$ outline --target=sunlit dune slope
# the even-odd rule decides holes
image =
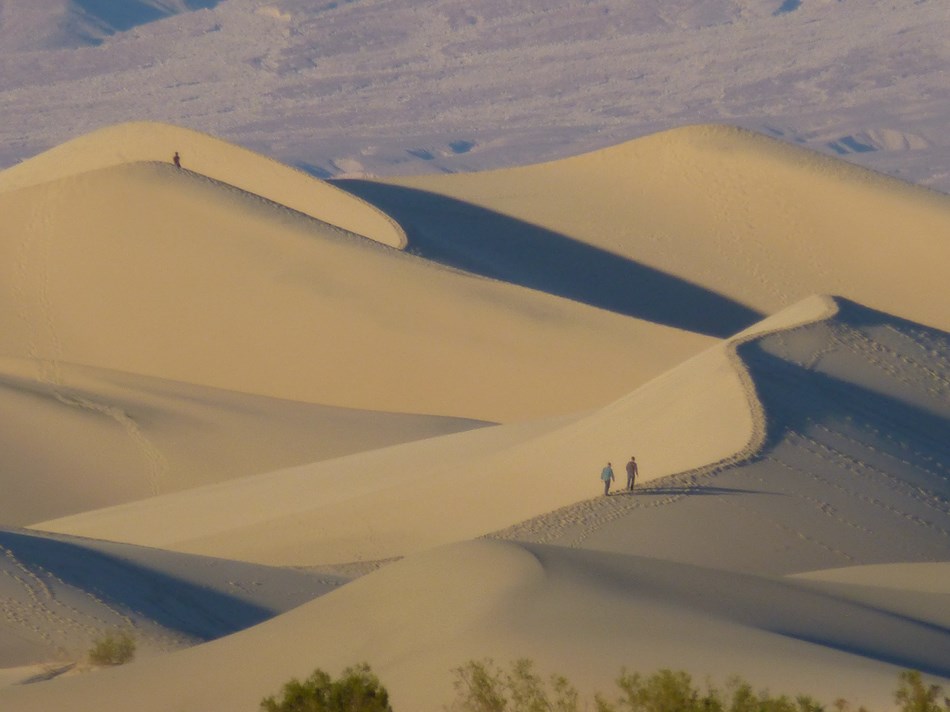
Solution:
[[[566,673],[585,695],[616,692],[613,682],[623,665],[632,670],[683,669],[721,684],[736,672],[776,694],[807,692],[825,701],[841,698],[880,709],[889,703],[898,672],[905,666],[947,677],[947,638],[939,626],[939,616],[910,615],[901,608],[910,598],[898,594],[871,607],[862,600],[862,591],[839,587],[831,591],[808,583],[730,573],[652,559],[533,545],[482,541],[454,544],[402,560],[264,624],[208,644],[121,669],[31,686],[0,690],[0,703],[19,712],[30,712],[67,706],[74,712],[131,707],[146,712],[192,707],[212,712],[254,712],[263,696],[275,693],[292,675],[302,679],[318,666],[335,674],[355,660],[370,660],[391,694],[394,709],[441,711],[453,698],[451,669],[469,660],[491,657],[504,664],[518,657],[534,658],[541,672]]]
[[[814,297],[774,316],[727,343],[714,347],[602,409],[583,415],[476,430],[104,510],[43,525],[83,533],[283,563],[408,556],[298,609],[227,638],[102,676],[58,680],[40,687],[0,690],[0,701],[21,712],[54,708],[66,701],[78,712],[144,700],[138,708],[162,710],[187,702],[211,711],[254,710],[258,699],[318,666],[335,673],[356,660],[369,660],[392,693],[394,709],[439,710],[453,697],[451,669],[467,660],[533,658],[543,671],[565,672],[585,693],[611,691],[618,670],[682,669],[720,683],[735,673],[777,694],[809,693],[828,704],[838,698],[879,710],[890,704],[900,670],[917,669],[943,684],[950,682],[947,549],[950,491],[946,474],[950,334],[846,301]],[[598,466],[609,456],[619,471],[633,441],[643,475],[634,494],[596,495]],[[457,541],[536,507],[548,513],[478,541]],[[680,466],[691,457],[694,469],[660,478]]]
[[[183,167],[331,224],[391,246],[403,246],[405,239],[402,230],[392,219],[372,206],[333,186],[274,160],[201,132],[157,122],[131,122],[106,127],[67,142],[0,173],[0,192],[31,186],[103,168],[144,161],[158,161],[171,164],[174,154],[179,153]]]
[[[272,470],[476,427],[485,423],[444,417],[353,410],[246,394],[61,363],[0,359],[0,416],[5,427],[0,432],[0,523],[17,525]]]
[[[593,496],[602,487],[596,478],[605,462],[612,458],[618,473],[633,450],[640,456],[647,479],[703,466],[745,450],[760,430],[752,393],[735,360],[733,345],[715,346],[609,405],[583,414],[485,428],[297,467],[40,523],[37,528],[237,559],[293,565],[384,559],[483,534]],[[823,301],[804,311],[810,315],[823,314]]]
[[[708,338],[627,318],[505,284],[460,274],[315,220],[210,178],[163,163],[137,162],[111,166],[1,193],[0,274],[0,354],[39,362],[74,363],[267,396],[355,408],[461,416],[496,421],[578,410],[608,401],[711,343]]]
[[[752,321],[743,308],[769,315],[812,294],[836,293],[872,307],[944,329],[950,328],[946,296],[946,265],[950,263],[950,198],[783,142],[732,127],[709,125],[674,129],[581,156],[538,165],[471,174],[435,175],[380,181],[340,181],[341,186],[368,199],[410,226],[410,244],[425,254],[463,268],[552,291],[652,320],[722,335],[722,324],[733,334]],[[461,226],[448,232],[441,226],[457,218]],[[624,283],[629,291],[618,292],[617,283]]]
[[[501,536],[651,556],[735,570],[784,574],[855,565],[940,559],[946,552],[949,491],[942,464],[950,457],[945,439],[950,336],[849,302],[814,298],[766,321],[767,328],[711,349],[612,404],[582,415],[477,430],[299,467],[37,524],[38,528],[265,563],[299,565],[389,558],[502,529]],[[600,497],[599,470],[610,459],[622,488],[624,462],[635,454],[642,470],[637,494]],[[163,525],[170,516],[177,524],[172,530]]]

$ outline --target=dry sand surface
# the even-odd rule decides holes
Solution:
[[[313,180],[307,175],[278,162],[208,135],[166,124],[151,122],[134,122],[107,127],[68,142],[0,173],[0,191],[8,191],[84,174],[98,169],[125,165],[137,162],[172,162],[174,154],[178,153],[181,166],[274,203],[388,245],[399,247],[405,244],[404,231],[389,216],[342,192],[326,182]]]
[[[215,179],[165,163],[133,161],[63,176],[51,170],[52,180],[0,192],[0,209],[4,213],[2,299],[11,306],[2,319],[1,352],[37,362],[74,363],[286,399],[365,409],[508,420],[593,407],[663,372],[670,362],[700,351],[711,340],[679,329],[633,319],[447,269],[312,218]],[[239,173],[246,153],[235,149],[218,161]],[[124,141],[150,136],[150,125],[137,125]],[[289,180],[318,181],[289,170]],[[29,161],[12,170],[39,172]],[[571,374],[571,387],[551,388]],[[279,198],[279,183],[267,189]],[[355,200],[337,190],[343,202]]]
[[[3,586],[0,658],[0,667],[27,666],[48,660],[47,667],[65,667],[83,656],[94,639],[111,629],[134,632],[138,655],[145,658],[226,635],[269,619],[347,582],[347,577],[183,555],[156,549],[143,549],[128,545],[43,534],[28,530],[0,529],[0,582]]]
[[[950,328],[943,261],[950,232],[950,200],[944,195],[734,127],[705,125],[679,128],[567,160],[513,169],[444,176],[423,176],[382,182],[342,181],[338,183],[407,222],[410,245],[449,263],[629,313],[726,337],[740,330],[747,309],[769,315],[814,294],[840,294],[868,305],[944,329]],[[448,221],[460,226],[448,237],[439,228]]]
[[[328,216],[364,211],[381,225],[393,225],[366,202],[212,138],[171,128],[139,123],[92,134],[0,175],[4,263],[0,399],[10,431],[1,456],[5,506],[0,534],[0,709],[16,711],[117,709],[252,712],[288,678],[368,661],[390,691],[395,710],[438,711],[453,698],[451,668],[476,658],[534,658],[542,670],[566,673],[585,693],[610,691],[622,666],[648,673],[665,666],[722,682],[738,673],[759,687],[890,709],[898,671],[911,667],[950,687],[950,311],[941,272],[950,261],[950,199],[725,127],[689,127],[563,162],[483,174],[341,184],[398,221],[407,242],[383,240]],[[143,643],[139,661],[113,670],[88,670],[81,652],[98,633],[129,627]],[[600,495],[599,469],[610,460],[618,479],[611,497]],[[624,464],[634,454],[641,466],[636,489],[624,493]],[[167,148],[203,158],[180,171],[167,164]],[[331,212],[292,204],[284,196],[319,195]]]
[[[8,359],[0,362],[0,412],[5,426],[0,434],[0,448],[4,469],[0,520],[6,525],[18,525],[220,481],[477,427],[486,423],[456,418],[356,410],[254,395],[70,364]]]

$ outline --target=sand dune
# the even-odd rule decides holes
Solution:
[[[352,410],[264,397],[60,363],[4,359],[0,361],[0,409],[4,424],[0,437],[0,482],[5,496],[0,501],[0,520],[7,525],[19,525],[216,482],[481,426],[481,422],[450,418]]]
[[[748,370],[764,412],[765,430],[759,447],[731,463],[673,477],[658,485],[647,483],[638,495],[565,508],[505,532],[507,536],[660,558],[699,565],[714,562],[718,568],[779,574],[875,564],[946,561],[950,531],[950,487],[945,464],[950,458],[946,435],[950,409],[950,334],[931,329],[839,300],[835,316],[791,329],[771,332],[740,345],[738,353]]]
[[[594,495],[600,487],[596,478],[607,459],[613,459],[619,473],[631,450],[636,449],[648,480],[726,459],[759,443],[762,427],[756,398],[735,356],[735,344],[719,344],[628,395],[600,409],[571,416],[491,427],[273,472],[38,524],[38,528],[252,561],[297,565],[391,558],[452,541],[475,537]],[[773,326],[826,316],[831,305],[815,298],[773,321]],[[177,523],[173,529],[159,523],[170,516]]]
[[[86,653],[100,636],[118,631],[134,632],[137,658],[146,658],[223,636],[257,624],[345,584],[345,577],[175,554],[158,550],[7,529],[0,531],[0,584],[3,593],[0,614],[0,668],[23,666],[23,678],[56,670],[70,673],[69,664],[84,665]],[[45,662],[39,671],[28,663]]]
[[[772,318],[770,329],[718,346],[601,410],[570,418],[483,429],[243,479],[37,524],[43,529],[265,563],[300,565],[389,558],[484,534],[536,516],[542,518],[507,531],[508,536],[666,558],[701,565],[713,558],[721,568],[773,573],[790,573],[847,565],[940,559],[946,550],[947,481],[937,462],[946,462],[947,377],[929,369],[931,360],[950,360],[948,334],[880,314],[849,302],[814,299],[789,311],[785,319]],[[590,499],[597,491],[600,466],[612,459],[619,475],[629,454],[637,454],[647,491],[642,496]],[[649,482],[671,474],[678,478],[652,489]],[[173,530],[162,524],[169,516],[177,523]],[[818,320],[800,326],[806,313]]]
[[[574,158],[526,167],[477,173],[415,177],[382,181],[341,181],[337,184],[363,197],[410,225],[410,245],[440,261],[661,322],[727,337],[750,323],[749,313],[772,314],[814,294],[838,294],[870,306],[944,329],[950,328],[950,311],[946,307],[944,265],[950,262],[950,198],[765,136],[726,126],[695,126],[675,129]],[[450,221],[460,226],[448,234],[439,228]]]
[[[757,686],[888,709],[898,671],[909,666],[950,684],[948,549],[950,345],[942,276],[950,224],[947,199],[730,129],[704,127],[672,132],[569,161],[489,174],[347,185],[407,225],[408,253],[281,206],[278,179],[266,196],[233,178],[180,171],[145,154],[78,171],[83,142],[6,180],[0,206],[13,229],[3,232],[2,403],[16,426],[7,460],[44,477],[47,499],[83,438],[95,438],[102,453],[79,464],[101,495],[142,498],[33,524],[56,535],[0,532],[5,552],[7,663],[16,666],[58,644],[44,626],[58,615],[69,632],[141,604],[140,587],[153,580],[198,602],[171,612],[183,618],[217,596],[278,612],[280,605],[235,594],[229,581],[280,580],[273,566],[315,567],[303,583],[330,570],[370,572],[279,616],[220,620],[217,639],[110,670],[0,688],[3,710],[191,709],[251,712],[291,676],[369,661],[391,691],[396,710],[440,711],[452,697],[451,668],[470,659],[533,657],[544,670],[566,672],[585,692],[608,691],[621,667],[687,669],[700,679],[741,674]],[[642,467],[637,492],[603,497],[597,474],[608,459],[619,476],[633,453]],[[166,626],[151,608],[134,621],[144,635],[184,642],[207,618]],[[291,454],[309,459],[284,467],[276,458],[312,426],[331,429]],[[96,575],[111,583],[108,610],[90,600]],[[68,446],[34,462],[30,454],[61,439]],[[150,452],[174,467],[142,473]],[[137,147],[143,126],[121,129]],[[27,674],[20,666],[0,676],[9,683]],[[114,476],[126,472],[137,483],[123,490]],[[254,473],[239,477],[238,458]]]
[[[459,416],[498,421],[568,412],[593,406],[613,398],[711,343],[706,337],[622,317],[549,296],[447,270],[312,219],[196,173],[179,171],[167,163],[138,162],[112,166],[0,193],[0,207],[5,217],[2,301],[10,306],[0,324],[0,354],[43,362],[80,364],[279,398],[363,409]]]
[[[349,661],[370,658],[389,686],[395,709],[438,710],[452,698],[450,666],[490,654],[500,661],[531,654],[547,670],[567,670],[585,692],[612,690],[612,680],[624,663],[646,670],[666,666],[704,670],[722,680],[738,670],[776,692],[808,689],[823,695],[845,695],[856,703],[887,704],[900,664],[947,676],[947,636],[923,618],[891,614],[887,606],[871,607],[849,599],[846,587],[828,591],[807,584],[606,553],[485,541],[456,544],[401,561],[269,622],[218,641],[123,669],[0,691],[0,701],[16,710],[41,710],[53,700],[67,700],[75,712],[132,705],[144,712],[180,707],[252,712],[261,697],[277,689],[289,675],[305,676],[316,666],[336,671]]]
[[[96,512],[40,526],[102,536],[154,536],[153,544],[295,563],[355,554],[366,557],[409,554],[407,558],[258,628],[118,673],[107,685],[80,678],[49,686],[50,693],[10,691],[10,701],[27,711],[48,693],[122,705],[139,691],[200,662],[214,675],[259,655],[266,659],[219,703],[196,684],[161,700],[167,707],[187,698],[207,709],[249,709],[289,674],[304,675],[315,665],[337,670],[355,659],[371,659],[402,708],[436,710],[451,697],[451,666],[472,658],[530,656],[549,669],[567,671],[586,689],[609,690],[620,665],[681,668],[722,680],[737,672],[774,691],[801,691],[881,707],[888,705],[899,669],[910,667],[948,679],[946,563],[948,489],[944,472],[947,372],[933,369],[950,355],[950,335],[843,300],[810,299],[750,330],[731,344],[712,349],[601,411],[562,420],[486,428]],[[656,388],[675,406],[678,394],[691,392],[700,412],[691,424],[680,419],[675,442],[697,444],[709,426],[689,376],[712,385],[717,369],[725,384],[709,401],[722,404],[720,435],[731,433],[736,452],[704,451],[707,465],[666,477],[642,456],[644,475],[639,492],[581,500],[581,487],[593,494],[607,430],[625,434]],[[492,535],[502,541],[437,545],[478,535],[503,517],[515,518],[550,491],[573,503],[536,518]],[[405,474],[399,465],[440,459],[426,450],[440,446],[466,463],[450,471],[429,466],[417,478]],[[590,467],[554,474],[538,455],[560,442],[552,461],[574,450],[585,455]],[[887,574],[868,565],[918,562],[906,585],[880,586]],[[275,647],[290,631],[313,630],[296,648]],[[159,534],[165,518],[175,520],[185,544]],[[286,489],[321,505],[292,506]],[[745,419],[730,411],[725,393],[747,410]],[[236,516],[208,515],[214,504]],[[270,507],[281,516],[265,521]]]
[[[100,169],[140,162],[163,162],[171,165],[174,154],[179,153],[184,168],[216,180],[330,224],[388,245],[401,246],[405,241],[403,231],[388,215],[323,181],[316,180],[304,173],[261,155],[209,135],[180,127],[154,122],[131,122],[106,127],[74,139],[8,169],[0,172],[0,192],[38,185]]]

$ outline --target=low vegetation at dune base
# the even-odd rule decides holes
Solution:
[[[129,662],[133,659],[136,648],[135,638],[127,632],[119,632],[107,634],[95,640],[88,654],[89,662],[95,665],[108,666],[122,665]]]
[[[742,678],[734,678],[722,689],[707,684],[705,690],[697,688],[688,672],[661,670],[649,676],[623,671],[616,681],[620,694],[612,698],[599,693],[594,696],[593,705],[582,703],[577,691],[567,679],[560,675],[551,675],[547,680],[536,672],[532,660],[522,659],[511,664],[507,671],[497,666],[490,660],[469,662],[455,671],[456,700],[447,709],[451,712],[585,712],[590,709],[599,712],[824,712],[827,708],[809,695],[798,695],[793,698],[784,695],[774,696],[766,691],[757,691]],[[919,671],[905,671],[900,674],[895,699],[901,712],[950,712],[950,698],[943,697],[940,686],[925,684]],[[837,699],[832,708],[838,712],[852,712],[847,700]],[[854,712],[868,712],[862,707]]]
[[[280,695],[265,698],[261,703],[262,712],[393,712],[388,699],[388,693],[365,663],[346,668],[339,679],[335,680],[318,668],[304,682],[294,678],[285,684]]]
[[[453,671],[456,696],[445,712],[646,712],[825,712],[826,707],[809,696],[773,696],[767,692],[756,692],[750,684],[739,678],[732,679],[722,690],[709,684],[702,690],[695,686],[690,675],[682,671],[661,670],[647,677],[624,670],[616,681],[619,691],[613,698],[597,693],[591,705],[582,701],[575,687],[562,675],[541,676],[530,659],[519,659],[505,671],[491,660],[471,661]],[[262,712],[392,712],[387,691],[365,663],[346,669],[337,681],[318,668],[305,682],[294,679],[285,684],[280,698],[268,697],[261,702]],[[950,698],[944,697],[941,686],[926,684],[918,671],[905,671],[900,674],[895,699],[900,712],[950,712]],[[831,708],[837,712],[851,712],[852,708],[846,700],[837,699]],[[867,712],[862,706],[853,712]]]

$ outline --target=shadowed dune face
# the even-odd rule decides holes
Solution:
[[[347,180],[335,183],[392,215],[405,228],[409,240],[408,249],[426,258],[473,273],[521,285],[655,323],[722,338],[735,334],[762,318],[762,314],[717,293],[619,255],[544,228],[459,200],[422,190],[367,181]]]
[[[30,567],[37,571],[51,571],[59,584],[78,589],[92,589],[105,607],[116,606],[128,611],[131,602],[136,601],[139,608],[136,613],[162,627],[176,632],[188,638],[206,640],[222,636],[258,623],[272,616],[273,612],[262,607],[194,584],[146,569],[131,561],[123,561],[69,542],[8,531],[0,531],[0,547],[7,558],[29,562]],[[150,599],[149,592],[160,589],[174,593],[176,607],[165,606],[159,596]],[[121,612],[114,616],[116,625],[128,624]]]
[[[146,657],[224,636],[257,624],[343,584],[344,578],[210,559],[103,542],[52,536],[22,530],[0,530],[0,655],[0,667],[24,665],[32,662],[83,656],[94,640],[109,630],[133,631],[140,653]]]
[[[708,337],[635,320],[566,300],[450,270],[339,229],[206,177],[159,163],[133,163],[82,173],[0,194],[0,206],[11,229],[3,234],[0,297],[10,308],[3,319],[0,349],[7,355],[55,364],[70,362],[268,396],[356,408],[459,416],[498,421],[590,408],[663,371],[672,359],[686,358],[711,343]],[[360,202],[334,188],[349,203]],[[651,349],[632,348],[649,341]]]
[[[553,543],[649,556],[746,572],[785,574],[856,565],[946,560],[950,535],[950,494],[948,424],[950,420],[950,334],[899,319],[840,299],[836,317],[755,338],[739,347],[739,355],[750,375],[763,410],[765,428],[761,446],[737,462],[644,484],[633,494],[594,503],[588,512],[572,517],[571,508],[548,516],[550,526],[532,525]],[[505,534],[531,539],[531,525],[522,525]],[[559,520],[574,522],[557,532]]]
[[[295,564],[391,557],[501,529],[496,536],[648,556],[755,573],[786,574],[850,565],[939,559],[945,555],[950,495],[942,464],[950,455],[941,436],[948,420],[945,371],[930,369],[950,352],[947,333],[869,311],[839,300],[840,312],[802,326],[798,320],[740,340],[735,363],[720,357],[718,346],[603,409],[561,420],[481,430],[303,468],[44,523],[39,526],[73,534],[115,538],[211,555]],[[594,498],[603,461],[612,459],[622,488],[623,464],[633,451],[641,465],[640,489],[633,494]],[[669,469],[680,451],[706,453],[705,462],[684,473]],[[167,515],[179,523],[174,531],[159,526]],[[214,503],[222,505],[212,518],[205,513]],[[509,527],[499,521],[520,519],[530,520]],[[399,492],[400,508],[392,508],[393,491]],[[321,526],[334,532],[332,539],[321,536]],[[731,369],[747,371],[747,378],[737,378]],[[795,318],[809,311],[792,309]]]
[[[937,675],[947,676],[947,630],[922,618],[900,614],[895,601],[868,606],[846,589],[828,590],[795,581],[745,575],[639,557],[544,546],[478,541],[441,547],[394,564],[264,624],[210,644],[114,672],[108,683],[88,675],[61,681],[53,688],[7,688],[0,698],[19,712],[40,712],[51,700],[68,699],[75,712],[134,705],[143,712],[159,712],[185,704],[205,710],[252,710],[262,695],[278,689],[290,676],[305,677],[317,666],[333,671],[371,654],[373,666],[392,694],[394,708],[435,712],[452,699],[451,666],[490,655],[501,663],[528,654],[545,670],[564,671],[585,695],[615,690],[612,682],[620,667],[698,669],[719,683],[737,670],[777,694],[821,690],[822,697],[839,693],[851,700],[887,700],[899,666],[910,666]],[[827,670],[835,669],[834,682],[828,682]],[[154,694],[142,696],[141,689],[154,689]]]
[[[726,126],[702,125],[673,129],[599,151],[548,163],[480,173],[422,176],[382,180],[376,185],[359,184],[357,189],[402,215],[427,254],[461,260],[472,268],[569,289],[572,296],[631,313],[631,307],[679,323],[686,317],[715,335],[755,319],[754,314],[774,314],[815,294],[835,294],[942,329],[950,328],[950,313],[937,297],[946,282],[943,265],[950,261],[950,198],[760,135]],[[459,215],[459,227],[436,232],[430,211]],[[528,247],[551,239],[554,254],[525,254]],[[706,306],[710,313],[705,325],[696,310]],[[723,328],[709,326],[722,316]],[[501,256],[517,265],[501,264]]]

